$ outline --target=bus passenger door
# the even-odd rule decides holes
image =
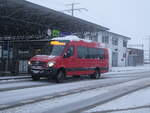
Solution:
[[[76,61],[74,60],[76,60],[75,55],[75,47],[73,46],[69,46],[65,52],[64,55],[63,63],[65,67],[67,72],[66,75],[67,75],[71,76],[75,74]]]
[[[108,64],[107,66],[108,62],[108,55],[105,50],[106,49],[101,48],[100,51],[100,66],[101,64],[100,68],[101,66],[101,71],[102,73],[106,72],[106,70],[108,67],[107,68]]]
[[[82,46],[78,46],[76,52],[77,50],[76,54],[77,52],[76,64],[77,68],[76,75],[87,75],[89,73],[88,70],[89,72],[88,68],[90,67],[89,64],[90,63],[91,63],[89,60],[88,58],[87,60],[87,56],[88,52],[86,47]]]

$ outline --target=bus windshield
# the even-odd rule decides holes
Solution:
[[[47,45],[42,48],[42,53],[40,54],[45,55],[59,56],[62,54],[65,48],[66,43],[56,41],[52,41],[47,44],[49,45]]]
[[[33,50],[36,50],[33,52],[35,56],[36,55],[47,55],[56,56],[60,56],[63,52],[66,46],[66,42],[58,41],[52,41],[44,43],[40,46],[39,45],[35,46],[37,48]]]
[[[51,49],[49,55],[56,56],[60,56],[64,50],[65,48],[65,46],[61,45],[51,45],[50,48]]]

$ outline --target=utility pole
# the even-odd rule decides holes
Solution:
[[[71,15],[74,16],[74,11],[83,11],[81,10],[89,11],[85,8],[75,8],[75,5],[79,5],[81,3],[70,3],[72,4],[67,4],[67,6],[71,6],[71,9],[63,10],[65,12],[71,12]]]
[[[149,63],[150,61],[150,36],[148,36],[147,40],[148,38],[149,50]]]
[[[149,45],[149,63],[150,61],[150,35],[148,39]]]
[[[148,46],[149,50],[148,48],[149,53],[148,51],[149,56],[148,54],[149,61],[150,63],[150,36],[149,34],[148,38],[144,38],[148,40],[148,44],[149,48]]]
[[[2,15],[6,16],[7,10],[7,0],[0,0],[0,11],[1,9],[0,15]]]

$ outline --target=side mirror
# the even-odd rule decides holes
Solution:
[[[102,59],[104,58],[101,54],[99,58]]]
[[[63,58],[67,58],[67,53],[65,53],[63,57]]]
[[[67,58],[71,56],[70,53],[65,53],[64,56],[64,58]]]

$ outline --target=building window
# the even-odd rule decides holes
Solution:
[[[98,36],[94,36],[94,41],[98,42],[96,41],[98,41]]]
[[[112,40],[112,44],[117,46],[118,44],[118,38],[114,38],[113,36]]]
[[[84,35],[85,39],[92,40],[92,41],[96,41],[97,43],[98,39],[98,33],[97,32],[95,33],[86,32]]]
[[[92,38],[90,35],[89,40],[93,40],[93,36]]]
[[[127,47],[127,41],[123,41],[123,47]]]
[[[98,33],[91,33],[89,37],[89,41],[90,40],[97,42],[98,40]]]
[[[110,44],[109,43],[109,36],[103,36],[102,39],[102,43]]]

